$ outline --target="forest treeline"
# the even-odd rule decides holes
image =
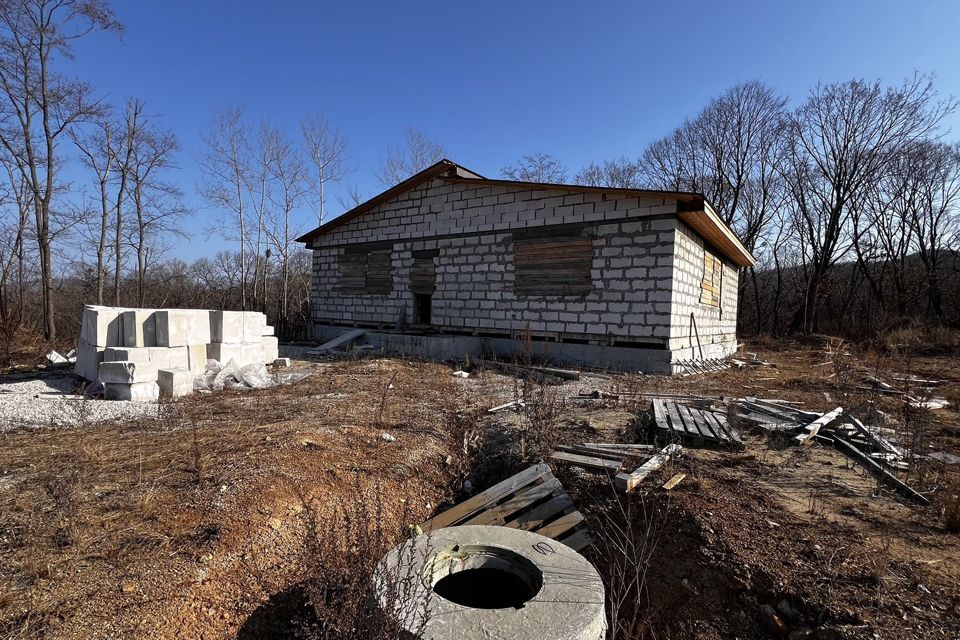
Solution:
[[[135,95],[121,104],[107,104],[89,82],[71,75],[74,42],[97,32],[121,33],[122,28],[105,0],[26,0],[0,3],[0,315],[4,352],[18,335],[37,334],[49,341],[76,336],[81,304],[263,309],[285,339],[304,338],[309,320],[310,255],[294,240],[299,234],[368,198],[354,186],[348,138],[324,118],[308,114],[298,123],[281,126],[228,108],[211,115],[194,176],[182,172],[180,135]],[[502,169],[504,177],[521,180],[700,192],[706,197],[757,258],[757,265],[741,274],[740,325],[745,333],[829,332],[863,338],[903,326],[948,327],[960,325],[960,213],[960,146],[950,140],[946,122],[956,114],[957,101],[939,96],[932,79],[919,74],[898,83],[858,80],[818,85],[805,96],[785,96],[757,80],[736,85],[634,156],[592,162],[574,173],[549,154],[533,153]],[[443,146],[411,128],[399,145],[385,149],[375,178],[386,188],[446,156]],[[177,246],[202,215],[209,219],[203,232],[217,253],[188,263],[177,257]],[[192,210],[187,201],[203,203],[204,212]],[[333,184],[342,195],[329,202]]]

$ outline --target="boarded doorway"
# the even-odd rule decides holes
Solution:
[[[432,325],[432,298],[436,288],[436,277],[435,260],[439,253],[437,250],[413,251],[413,263],[410,282],[410,289],[414,296],[414,314],[413,323],[419,325]]]

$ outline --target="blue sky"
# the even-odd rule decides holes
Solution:
[[[368,197],[380,190],[374,173],[388,146],[400,144],[405,128],[416,127],[444,145],[450,158],[490,177],[525,153],[543,152],[558,156],[573,173],[590,160],[639,155],[643,148],[735,82],[758,78],[799,102],[813,84],[859,77],[897,82],[917,71],[934,74],[941,94],[960,96],[960,1],[814,1],[538,2],[431,3],[411,1],[367,2],[126,0],[112,3],[126,30],[123,37],[98,33],[76,46],[75,73],[95,86],[110,101],[120,105],[127,97],[138,96],[178,134],[184,146],[177,174],[193,213],[184,226],[194,239],[179,243],[176,254],[189,260],[210,250],[204,232],[215,215],[196,194],[200,138],[214,112],[229,106],[241,106],[252,121],[266,118],[295,134],[304,114],[322,113],[349,138],[354,173],[347,178]],[[948,123],[960,138],[960,116]],[[340,213],[334,197],[330,199],[332,213]]]

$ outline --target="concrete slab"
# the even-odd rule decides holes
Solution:
[[[205,371],[208,357],[207,352],[208,346],[204,344],[186,346],[188,358],[187,359],[187,368],[195,374]]]
[[[264,336],[261,338],[262,352],[262,361],[266,363],[272,362],[279,358],[279,345],[278,338],[274,336]]]
[[[76,360],[74,369],[75,374],[87,380],[92,381],[97,380],[98,371],[104,357],[104,349],[88,343],[82,338],[79,338],[76,350]]]
[[[169,398],[179,397],[191,394],[193,391],[193,375],[189,369],[181,368],[174,368],[172,369],[162,369],[158,371],[157,385],[158,384],[160,397]]]
[[[120,315],[126,310],[122,308],[93,305],[86,305],[82,313],[80,337],[91,345],[103,347],[110,346],[123,346],[122,337],[122,323]]]
[[[177,309],[156,310],[155,317],[157,346],[166,347],[173,347],[211,343],[211,335],[210,312],[206,310]]]
[[[155,382],[157,378],[157,368],[148,364],[143,365],[132,362],[119,361],[121,362],[103,362],[99,368],[98,379],[104,383],[132,384],[146,382]]]
[[[159,398],[159,388],[156,381],[129,384],[119,383],[104,383],[104,396],[106,400],[153,402]]]
[[[243,312],[243,342],[254,342],[259,340],[265,334],[266,328],[266,317],[263,313],[257,312]]]
[[[215,310],[210,312],[211,342],[218,343],[238,343],[243,342],[244,312]]]
[[[126,311],[121,314],[123,345],[129,347],[152,347],[157,346],[156,335],[155,310],[151,309],[135,309]]]
[[[151,349],[146,347],[106,347],[103,352],[103,361],[110,362],[115,362],[128,361],[143,365],[149,365],[151,361]]]

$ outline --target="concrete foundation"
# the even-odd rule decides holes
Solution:
[[[432,334],[419,334],[376,331],[369,331],[358,340],[358,344],[369,344],[386,354],[412,356],[432,360],[462,359],[466,356],[508,359],[527,348],[532,355],[558,365],[621,371],[638,371],[651,374],[672,374],[671,352],[664,349],[612,346],[535,340],[528,343],[511,338]],[[354,328],[334,325],[314,325],[315,340],[323,344]],[[281,355],[292,357],[304,357],[285,345]],[[310,348],[305,346],[304,353]]]

